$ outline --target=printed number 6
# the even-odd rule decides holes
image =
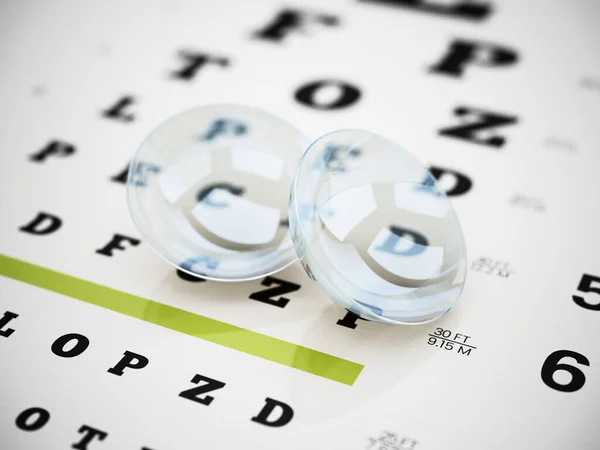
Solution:
[[[600,295],[600,277],[593,276],[588,274],[583,274],[578,287],[578,291],[586,293],[592,292]],[[584,298],[579,296],[573,295],[573,301],[579,306],[589,310],[600,311],[600,302],[595,304],[591,304],[586,302]],[[598,283],[598,287],[592,287],[592,283],[596,282]]]
[[[576,352],[567,350],[558,350],[549,355],[546,359],[541,370],[541,377],[544,383],[551,388],[563,392],[573,392],[579,390],[584,386],[586,378],[583,372],[579,369],[568,364],[559,364],[560,360],[565,357],[569,357],[574,359],[581,365],[590,366],[589,360],[584,356]],[[568,371],[573,378],[566,384],[560,384],[555,381],[553,377],[554,373],[560,370]]]

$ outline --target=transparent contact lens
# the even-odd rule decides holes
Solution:
[[[369,320],[394,324],[415,324],[428,322],[440,317],[450,310],[459,297],[466,276],[466,252],[463,235],[455,213],[446,195],[438,187],[435,179],[419,161],[403,148],[386,139],[364,131],[347,130],[330,133],[315,141],[305,153],[298,166],[291,192],[289,217],[290,229],[299,258],[306,270],[328,297],[345,308]]]
[[[201,107],[184,112],[168,120],[151,133],[139,148],[130,164],[127,185],[127,192],[130,211],[135,223],[150,245],[169,263],[190,274],[221,281],[240,281],[262,277],[286,267],[297,259],[289,232],[288,211],[290,186],[299,160],[308,144],[305,138],[292,126],[278,117],[250,107],[235,105],[217,105]]]

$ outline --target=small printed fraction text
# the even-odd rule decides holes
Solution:
[[[513,206],[539,213],[545,212],[547,210],[547,206],[544,200],[522,194],[516,194],[510,197],[509,203]]]
[[[476,350],[478,348],[472,345],[471,337],[465,334],[455,333],[447,329],[438,328],[435,329],[434,333],[428,335],[428,344],[435,347],[459,354],[469,356],[472,350]]]
[[[404,437],[398,435],[398,434],[387,431],[383,431],[378,438],[369,437],[369,444],[366,450],[414,450],[419,442],[412,438],[404,436]]]
[[[485,257],[481,257],[472,262],[471,266],[471,270],[483,273],[487,275],[491,275],[506,279],[510,277],[514,274],[514,271],[510,269],[508,262]]]

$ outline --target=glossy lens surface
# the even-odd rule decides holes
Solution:
[[[444,315],[456,302],[464,285],[466,270],[466,251],[462,232],[455,213],[445,193],[440,190],[434,177],[414,156],[393,142],[367,132],[348,130],[327,134],[312,144],[301,160],[293,183],[290,207],[290,228],[298,255],[305,269],[327,295],[337,303],[366,319],[393,324],[417,324],[432,321]]]
[[[151,133],[138,150],[130,165],[127,183],[128,203],[135,223],[148,242],[164,259],[187,273],[219,281],[238,281],[258,278],[282,269],[296,260],[288,224],[288,204],[290,187],[297,164],[308,143],[300,133],[285,121],[258,109],[235,105],[215,105],[189,110],[168,120]]]

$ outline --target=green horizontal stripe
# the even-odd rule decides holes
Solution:
[[[309,348],[242,328],[223,322],[97,284],[0,254],[0,275],[26,283],[160,326],[293,368],[348,385],[352,386],[364,367],[360,364]]]

